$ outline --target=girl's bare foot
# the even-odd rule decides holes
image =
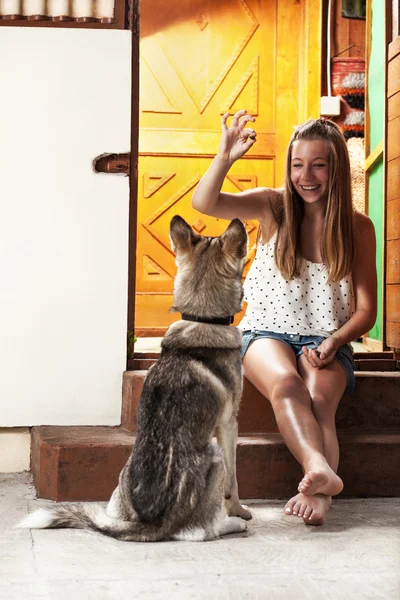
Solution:
[[[302,518],[305,524],[310,525],[321,525],[325,522],[325,517],[331,505],[332,500],[330,496],[320,494],[309,496],[299,493],[288,501],[284,510],[284,514],[291,516],[296,516]]]
[[[298,487],[298,491],[306,495],[311,496],[317,494],[323,494],[329,496],[333,496],[339,494],[343,488],[343,483],[340,477],[329,467],[328,463],[327,463],[311,469],[306,472]]]

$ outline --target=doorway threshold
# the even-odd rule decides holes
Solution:
[[[162,337],[139,337],[135,343],[135,353],[160,352],[161,346]],[[354,352],[368,352],[369,350],[360,342],[355,341],[351,343],[353,348]]]
[[[162,337],[138,337],[136,341],[134,346],[134,350],[135,354],[140,353],[156,353],[160,352],[161,346]]]

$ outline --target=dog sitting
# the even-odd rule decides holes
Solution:
[[[236,471],[237,414],[242,391],[241,334],[236,327],[230,326],[234,314],[240,311],[243,294],[241,280],[247,247],[247,235],[244,225],[236,218],[221,237],[204,237],[197,235],[180,216],[175,216],[170,223],[170,235],[178,269],[174,284],[174,304],[171,310],[182,312],[182,319],[172,324],[163,338],[160,358],[150,369],[144,384],[138,410],[138,429],[132,453],[119,478],[119,483],[105,509],[97,504],[66,504],[36,511],[24,519],[19,526],[30,528],[57,528],[68,527],[94,530],[120,540],[141,542],[167,540],[206,541],[226,534],[244,531],[251,514],[239,501]],[[215,433],[219,444],[211,442]]]

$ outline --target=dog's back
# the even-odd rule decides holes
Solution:
[[[133,506],[142,521],[150,522],[172,517],[174,510],[179,521],[192,511],[195,503],[204,490],[210,459],[208,445],[215,427],[228,405],[231,411],[239,399],[241,386],[240,377],[241,371],[240,346],[232,348],[205,348],[179,349],[163,348],[160,359],[147,376],[140,401],[138,416],[138,433],[132,458],[130,474]]]
[[[235,327],[230,327],[232,316],[240,310],[243,295],[241,280],[247,246],[247,235],[241,222],[235,219],[220,238],[199,237],[182,218],[174,217],[171,222],[170,232],[178,270],[174,286],[174,305],[172,310],[181,312],[183,319],[170,326],[163,340],[160,360],[149,370],[139,403],[137,434],[132,454],[121,473],[118,486],[114,492],[105,513],[100,507],[63,506],[31,515],[21,525],[27,527],[67,527],[90,528],[121,540],[152,541],[164,539],[210,539],[220,534],[244,530],[242,519],[228,518],[224,507],[225,465],[221,447],[211,443],[214,430],[218,424],[228,422],[237,412],[241,395],[242,375],[240,354],[241,334]]]

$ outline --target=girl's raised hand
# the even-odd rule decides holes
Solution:
[[[246,126],[247,123],[256,121],[254,117],[246,114],[246,110],[240,110],[233,115],[230,127],[228,127],[227,122],[228,117],[231,116],[229,112],[224,114],[221,121],[222,127],[222,135],[219,149],[218,156],[232,163],[242,157],[252,146],[256,140],[256,134],[255,130]]]

